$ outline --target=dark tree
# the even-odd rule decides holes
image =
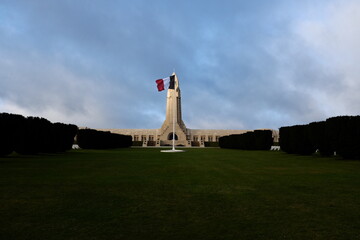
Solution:
[[[130,147],[132,144],[132,137],[127,135],[118,134],[114,134],[109,132],[99,131],[91,129],[81,129],[78,131],[77,138],[78,144],[80,148],[87,149],[102,149],[119,148],[123,148]]]

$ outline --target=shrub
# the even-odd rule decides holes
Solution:
[[[360,159],[360,116],[336,116],[328,119],[322,122],[314,122],[307,125],[300,125],[288,127],[280,127],[280,145],[282,150],[288,153],[296,153],[305,155],[312,154],[317,149],[319,149],[320,153],[325,156],[331,156],[335,152],[344,158],[353,159]]]
[[[272,130],[256,130],[253,132],[247,132],[243,134],[233,134],[228,136],[224,136],[219,138],[219,146],[222,148],[227,148],[247,150],[270,150],[271,147],[273,142],[272,134]]]
[[[24,117],[20,116],[22,115],[17,115],[5,113],[1,113],[0,116],[0,156],[3,156],[11,154],[14,150],[14,142],[15,138],[20,130],[19,128],[22,126],[20,122],[24,121]]]
[[[219,143],[217,142],[204,142],[206,148],[207,147],[219,147]]]
[[[28,117],[26,118],[20,115],[2,113],[0,116],[0,155],[5,155],[15,151],[20,154],[29,154],[48,153],[63,152],[71,149],[78,127],[74,125],[68,125],[61,123],[52,123],[46,119],[37,117]]]
[[[223,137],[219,137],[219,147],[222,148],[228,148],[228,146],[229,136],[221,136]]]
[[[309,138],[311,143],[314,147],[314,148],[319,150],[320,154],[324,156],[329,156],[333,155],[334,150],[332,149],[326,136],[326,123],[327,122],[324,121],[320,122],[314,122],[310,123],[308,128]]]
[[[291,135],[290,131],[291,127],[289,126],[285,126],[287,127],[281,127],[279,130],[279,143],[281,150],[285,152],[290,154],[295,152],[293,148],[293,145],[291,144],[292,140],[291,139]]]
[[[199,147],[200,146],[200,142],[198,141],[192,141],[191,144],[191,146],[194,146]]]
[[[282,127],[280,129],[280,146],[283,151],[290,154],[294,154],[309,155],[314,153],[316,149],[312,144],[309,137],[309,129],[308,125],[298,125],[294,126]]]
[[[14,149],[17,153],[22,154],[38,154],[40,151],[41,147],[40,138],[41,140],[40,133],[40,120],[39,118],[31,117],[27,117],[29,118],[24,118],[22,130],[22,132],[15,137],[15,145]]]
[[[133,141],[132,144],[132,146],[142,146],[143,144],[143,142],[141,141]]]
[[[360,116],[342,116],[340,117],[329,118],[326,122],[329,124],[328,130],[329,132],[327,133],[330,138],[333,149],[339,155],[347,159],[360,159]]]
[[[255,143],[254,143],[256,151],[257,150],[270,150],[270,149],[273,144],[272,130],[255,130],[254,133],[254,137]]]
[[[82,129],[78,131],[77,139],[79,147],[85,149],[100,149],[121,148],[130,147],[132,144],[132,137],[127,135],[115,134],[109,132],[99,131],[91,129]]]
[[[74,142],[74,139],[78,131],[78,127],[76,125],[59,123],[55,123],[53,127],[54,131],[53,136],[55,136],[55,141],[56,151],[59,152],[63,152],[67,151],[71,149]]]

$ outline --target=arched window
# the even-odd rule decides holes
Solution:
[[[173,133],[172,132],[170,133],[169,134],[167,139],[169,140],[173,140]],[[178,140],[178,137],[175,133],[175,140]]]

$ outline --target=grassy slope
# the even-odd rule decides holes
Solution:
[[[360,161],[344,161],[335,159],[294,156],[278,152],[259,152],[213,149],[190,149],[184,153],[160,153],[158,149],[144,149],[139,148],[107,151],[75,151],[62,155],[26,157],[13,156],[0,159],[0,239],[200,239],[360,239]]]

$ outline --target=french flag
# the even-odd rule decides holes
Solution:
[[[161,79],[159,79],[155,81],[157,85],[157,88],[159,92],[165,90],[166,88],[170,89],[174,89],[175,87],[175,75],[172,75],[172,76]]]

